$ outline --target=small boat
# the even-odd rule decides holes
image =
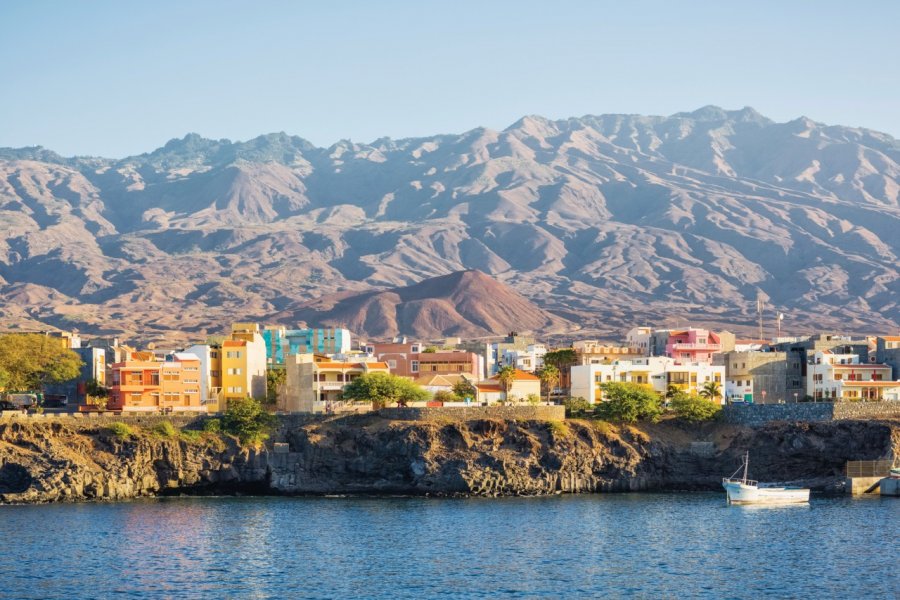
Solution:
[[[728,504],[780,504],[805,503],[809,501],[810,489],[795,487],[776,487],[769,484],[761,484],[757,481],[747,478],[749,463],[749,452],[743,456],[743,463],[731,476],[723,479],[723,486],[726,491],[726,497]],[[741,478],[735,477],[742,471],[744,472]]]

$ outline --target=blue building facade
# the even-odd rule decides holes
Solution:
[[[334,328],[287,329],[283,327],[266,327],[263,332],[263,337],[265,341],[267,362],[271,364],[284,364],[286,357],[290,354],[316,353],[321,354],[334,354],[350,352],[351,347],[351,335],[349,330]]]

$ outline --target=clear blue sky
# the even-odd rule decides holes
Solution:
[[[900,136],[900,34],[900,1],[773,1],[733,2],[615,1],[493,2],[489,0],[317,2],[162,1],[142,2],[0,0],[0,146],[44,145],[65,155],[90,154],[119,157],[151,150],[188,132],[242,140],[280,130],[325,146],[345,137],[365,143],[382,136],[401,137],[460,132],[479,126],[503,128],[527,113],[557,118],[614,112],[668,114],[714,104],[729,108],[750,106],[781,122],[804,115],[827,123],[869,127]]]

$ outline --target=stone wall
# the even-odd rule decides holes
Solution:
[[[4,411],[0,417],[0,421],[17,420],[52,423],[57,422],[64,423],[71,426],[105,426],[115,422],[124,422],[128,424],[143,427],[152,427],[160,422],[167,421],[180,428],[194,424],[198,424],[209,417],[205,415],[186,415],[182,414],[170,415],[131,413],[116,414],[112,413],[55,413],[33,414],[24,415],[18,412]]]
[[[799,403],[772,405],[731,405],[723,408],[723,417],[726,422],[743,425],[760,425],[775,421],[805,421],[809,422],[851,419],[872,419],[900,417],[900,403],[890,402],[849,402],[831,403],[821,402],[819,403]]]
[[[455,421],[463,421],[483,419],[515,420],[560,421],[565,419],[565,407],[558,405],[538,405],[536,406],[492,406],[415,408],[411,407],[401,408],[385,408],[378,411],[379,416],[389,419],[407,421],[424,421],[436,419],[449,419]]]

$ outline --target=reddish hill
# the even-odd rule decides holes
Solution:
[[[572,325],[567,321],[539,308],[509,287],[476,270],[467,270],[424,280],[416,284],[404,287],[351,294],[332,295],[301,304],[295,308],[285,311],[284,317],[318,326],[343,326],[357,333],[375,337],[388,337],[403,334],[426,338],[446,336],[478,337],[503,334],[512,330],[526,331],[530,330],[550,333],[567,329]]]

